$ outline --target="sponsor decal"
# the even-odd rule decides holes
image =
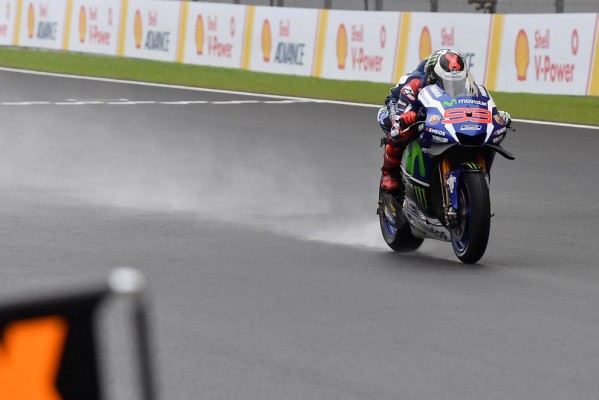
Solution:
[[[529,63],[529,49],[528,38],[525,29],[520,29],[517,36],[516,40],[515,51],[515,60],[517,71],[517,79],[520,81],[525,81],[527,78],[527,71]]]
[[[454,98],[450,101],[445,101],[442,103],[444,107],[451,107],[457,104],[457,100]]]
[[[9,28],[8,24],[0,24],[0,37],[7,37],[9,32]],[[10,3],[6,3],[6,20],[10,22],[10,13],[11,15]]]
[[[500,115],[496,114],[493,117],[498,124],[500,125],[504,125],[505,123],[503,119],[502,119]]]
[[[431,115],[428,120],[429,124],[434,125],[438,124],[441,120],[441,117],[442,116],[434,114],[436,115]]]
[[[493,132],[493,136],[500,136],[507,132],[507,128],[505,127],[501,128],[500,129]]]
[[[158,11],[148,11],[148,25],[150,28],[147,32],[144,45],[144,49],[154,51],[168,52],[170,44],[170,32],[166,31],[161,31],[150,29],[158,26]]]
[[[453,194],[455,190],[455,185],[457,180],[455,176],[456,175],[450,175],[447,179],[446,184],[447,182],[447,186],[450,192],[451,193]]]
[[[416,162],[418,162],[420,176],[425,176],[426,174],[423,155],[421,149],[419,145],[416,141],[412,141],[409,146],[409,151],[406,160],[406,172],[410,175],[414,175],[414,167]]]
[[[448,143],[449,141],[449,139],[447,138],[434,135],[433,134],[432,139],[433,141],[437,143]]]
[[[564,63],[556,62],[551,47],[551,29],[542,30],[537,28],[534,33],[534,47],[535,53],[534,57],[535,77],[536,81],[559,83],[563,82],[568,83],[573,82],[576,64],[572,63]],[[517,79],[521,81],[526,81],[531,51],[528,42],[528,37],[524,29],[520,29],[516,39],[516,57]],[[579,43],[578,31],[574,29],[571,36],[571,50],[573,55],[577,55]]]
[[[33,39],[35,31],[35,12],[33,4],[30,3],[28,7],[27,21],[27,25],[28,35],[29,39]]]
[[[141,13],[138,9],[136,11],[134,19],[134,32],[135,46],[137,49],[141,49],[142,43],[143,29],[143,25]]]
[[[263,58],[263,62],[270,62],[270,55],[272,47],[272,33],[270,23],[268,19],[265,19],[262,26],[261,37],[261,42]]]
[[[348,53],[348,44],[347,33],[344,23],[339,26],[337,33],[336,50],[338,63],[338,67],[341,71],[345,69],[346,61]]]
[[[444,131],[432,128],[428,128],[428,132],[441,136],[445,136],[445,132]]]
[[[457,102],[460,104],[471,104],[478,105],[482,106],[487,107],[487,102],[479,100],[466,98],[462,98],[457,100]]]
[[[80,43],[84,43],[86,38],[87,26],[87,14],[86,9],[83,5],[80,9],[79,18],[79,39]]]
[[[431,55],[432,51],[432,42],[430,32],[426,25],[422,30],[420,35],[419,48],[419,56],[421,60]]]
[[[481,93],[481,96],[485,97],[489,97],[489,96],[486,90],[483,85],[478,85],[478,87]]]
[[[103,31],[99,26],[99,16],[98,7],[90,6],[88,10],[82,5],[79,15],[79,39],[80,43],[85,43],[87,39],[87,35],[89,34],[89,43],[97,45],[110,45],[111,39],[111,33],[107,31]],[[109,7],[107,15],[107,22],[108,26],[112,26],[112,9]]]
[[[278,64],[285,64],[303,66],[304,64],[305,48],[306,44],[301,42],[293,42],[282,40],[276,43],[276,48],[273,63]],[[272,36],[272,29],[269,20],[265,18],[262,28],[262,44],[263,58],[264,62],[270,62],[271,56],[271,50],[273,49]],[[291,35],[291,22],[288,20],[284,21],[279,21],[278,32],[278,37],[283,38],[289,38]],[[226,54],[231,55],[232,45],[226,47]]]
[[[411,86],[407,85],[406,85],[401,91],[403,95],[409,99],[409,100],[414,101],[416,100],[416,97],[413,90]]]
[[[442,96],[442,93],[438,87],[439,86],[433,85],[431,85],[430,88],[431,91],[435,97],[436,98],[438,98]]]
[[[427,208],[426,194],[426,190],[423,188],[419,186],[414,186],[414,192],[416,196],[416,198],[421,208],[421,209],[426,210]]]
[[[233,43],[219,39],[218,32],[218,15],[210,16],[211,15],[206,16],[206,27],[204,28],[204,24],[201,14],[198,18],[198,24],[196,27],[196,44],[198,47],[198,55],[202,55],[203,52],[203,43],[200,48],[200,38],[203,42],[205,36],[207,40],[208,56],[219,58],[231,58],[233,54]],[[232,37],[234,36],[235,30],[235,20],[233,16],[229,23],[229,31]],[[201,38],[198,32],[201,28]],[[204,29],[207,31],[207,35],[204,35]],[[198,25],[201,20],[201,27]]]
[[[482,129],[482,126],[480,125],[465,125],[460,128],[461,131],[477,131]]]
[[[572,31],[571,42],[571,50],[573,55],[576,56],[578,52],[579,46],[579,38],[578,31],[579,30],[575,29]]]
[[[305,43],[280,41],[277,46],[274,63],[303,66],[303,58],[305,54],[304,50],[305,48]],[[290,38],[291,26],[291,22],[288,20],[279,22],[279,37],[286,38]]]
[[[363,46],[364,40],[364,25],[351,25],[351,35],[350,39],[351,45],[351,53],[352,69],[355,71],[360,71],[367,72],[372,71],[381,73],[383,65],[383,56],[377,54],[367,53]]]
[[[50,5],[48,3],[44,4],[39,4],[38,10],[39,14],[36,14],[36,9],[32,3],[30,3],[27,10],[27,30],[28,38],[32,39],[53,41],[57,41],[58,21],[48,21],[50,13],[49,10]]]
[[[196,49],[196,54],[200,56],[203,55],[204,50],[204,46],[205,30],[203,17],[200,13],[196,19],[195,37]]]
[[[455,44],[455,28],[453,27],[450,28],[444,27],[441,30],[441,46],[444,47],[453,47]]]
[[[541,80],[547,82],[548,80],[552,82],[573,82],[574,76],[575,64],[566,63],[564,64],[554,63],[550,55],[540,56],[542,55],[535,55],[535,69],[537,82]]]

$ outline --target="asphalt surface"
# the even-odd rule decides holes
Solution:
[[[599,386],[599,265],[596,258],[599,187],[595,169],[599,131],[520,123],[503,145],[518,157],[513,162],[498,157],[493,170],[491,198],[494,214],[487,253],[474,267],[459,263],[447,243],[428,241],[413,255],[391,253],[381,239],[375,210],[381,154],[374,108],[307,102],[287,102],[282,99],[78,80],[1,71],[0,76],[0,196],[1,294],[9,296],[103,279],[112,268],[123,265],[139,268],[148,280],[160,398],[167,399],[596,399]],[[107,370],[104,377],[111,399],[132,399],[136,393],[133,378],[124,313],[116,307],[105,316]]]

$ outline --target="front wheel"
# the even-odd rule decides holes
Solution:
[[[450,229],[452,246],[457,257],[464,263],[475,263],[481,259],[486,249],[488,241],[490,229],[490,199],[488,186],[483,173],[463,173],[461,177],[458,189],[458,197],[457,224]]]

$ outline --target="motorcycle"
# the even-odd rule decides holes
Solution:
[[[378,212],[382,235],[388,246],[399,253],[416,250],[426,238],[451,242],[455,254],[463,263],[475,263],[481,259],[486,251],[490,231],[491,209],[489,192],[490,172],[496,152],[510,161],[516,158],[500,145],[510,127],[509,122],[502,119],[491,96],[483,86],[478,86],[471,80],[452,87],[452,82],[430,85],[422,89],[418,97],[419,106],[418,121],[408,128],[416,128],[420,135],[409,143],[402,156],[401,169],[402,192],[392,194],[380,189]],[[384,146],[387,142],[384,137],[380,145]]]

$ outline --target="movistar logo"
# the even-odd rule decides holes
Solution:
[[[451,101],[445,101],[442,103],[444,107],[449,107],[453,106],[457,104],[457,101],[454,97]]]
[[[414,186],[414,191],[418,202],[423,210],[427,210],[426,192],[424,188],[418,186]]]
[[[426,172],[425,168],[423,155],[420,147],[416,141],[410,143],[409,149],[406,159],[406,170],[409,175],[414,175],[414,167],[416,162],[418,161],[418,164],[420,176],[425,176]]]

